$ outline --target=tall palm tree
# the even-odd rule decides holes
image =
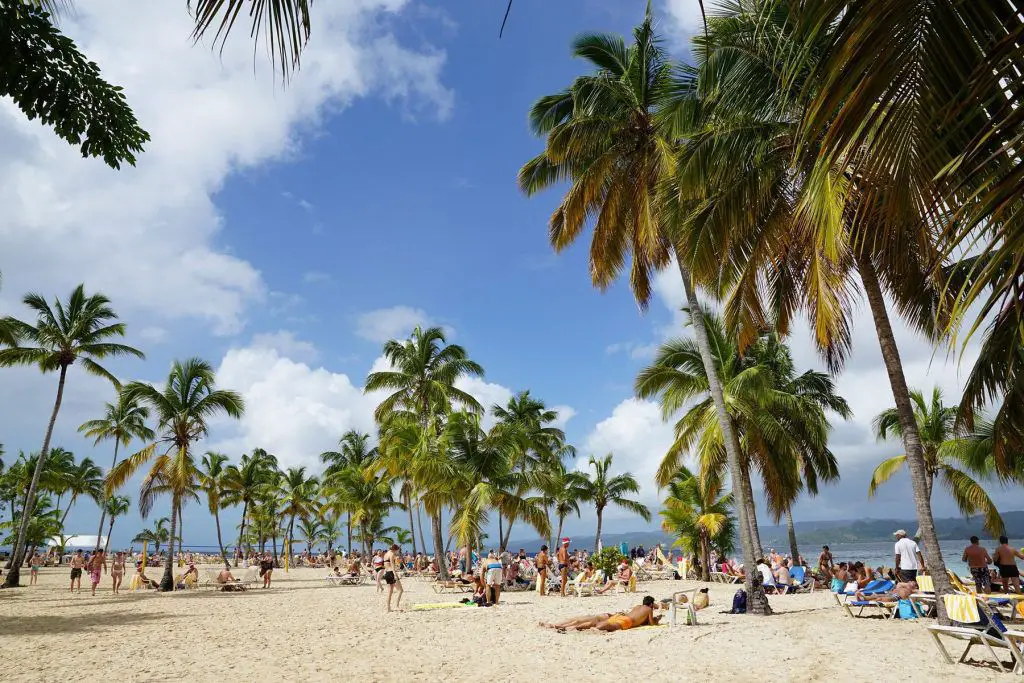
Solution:
[[[128,446],[135,439],[143,441],[151,440],[155,434],[146,425],[150,411],[136,402],[129,402],[123,393],[119,392],[117,403],[105,403],[103,417],[85,422],[77,430],[85,436],[94,439],[94,447],[104,441],[111,440],[115,443],[111,469],[117,465],[120,446]],[[99,549],[99,537],[102,533],[106,511],[106,507],[102,507],[95,551]]]
[[[80,495],[85,495],[99,504],[102,497],[103,479],[103,470],[87,457],[79,461],[69,473],[69,484],[67,490],[71,496],[61,518],[62,527],[68,514]]]
[[[312,548],[321,540],[324,529],[319,519],[314,516],[300,517],[299,524],[299,530],[307,545],[307,552],[312,553]]]
[[[710,552],[713,547],[721,553],[731,552],[735,528],[735,521],[732,515],[733,497],[731,493],[723,493],[722,484],[717,472],[695,474],[685,467],[681,467],[668,483],[668,494],[661,512],[663,530],[677,537],[676,544],[688,553],[699,557],[701,566],[701,580],[708,581],[710,569]]]
[[[314,477],[305,477],[305,467],[287,468],[281,479],[277,492],[278,499],[281,506],[280,514],[288,519],[288,525],[285,531],[285,537],[290,553],[293,543],[293,531],[296,518],[303,519],[308,518],[315,509],[319,481]]]
[[[584,487],[586,500],[594,504],[597,518],[597,527],[595,539],[595,551],[600,547],[604,511],[610,504],[619,507],[639,516],[648,522],[652,519],[649,509],[638,501],[626,497],[627,494],[637,494],[640,489],[636,479],[629,473],[614,475],[609,474],[613,458],[610,453],[600,459],[590,456],[589,463],[594,469],[593,476],[588,475]]]
[[[247,454],[242,455],[239,465],[228,465],[225,483],[226,484],[225,505],[243,505],[241,522],[239,526],[238,551],[242,551],[245,528],[251,507],[255,501],[259,500],[270,485],[272,476],[277,467],[277,458],[261,448],[255,448],[251,455]],[[238,567],[238,557],[236,553],[235,566]]]
[[[170,532],[168,526],[170,522],[170,518],[164,517],[154,521],[154,526],[152,530],[144,530],[138,533],[132,540],[132,542],[146,542],[154,544],[153,553],[159,554],[161,545],[166,544],[170,538]]]
[[[371,434],[358,432],[357,430],[348,430],[339,440],[339,451],[327,451],[320,454],[321,462],[327,465],[323,475],[327,477],[347,467],[352,466],[359,468],[369,464],[377,459],[379,455],[378,446],[370,447]],[[352,532],[351,513],[348,513],[347,526],[347,552],[350,556],[352,550]]]
[[[483,368],[469,357],[461,346],[447,343],[443,330],[437,327],[424,329],[417,326],[405,342],[390,340],[384,345],[383,354],[392,369],[370,373],[365,384],[364,392],[384,391],[388,393],[375,410],[375,419],[387,430],[390,422],[411,421],[417,423],[426,453],[432,451],[441,432],[444,417],[455,407],[479,413],[483,408],[472,395],[456,387],[456,382],[465,377],[483,377]],[[444,545],[441,524],[441,507],[437,506],[430,510],[435,554],[443,552]]]
[[[130,383],[124,390],[130,397],[151,408],[158,423],[158,439],[121,463],[109,473],[106,489],[110,495],[121,486],[148,461],[152,464],[142,487],[157,482],[171,494],[172,503],[168,557],[160,590],[170,591],[174,588],[172,563],[177,525],[176,516],[185,498],[197,488],[198,471],[193,458],[192,445],[208,434],[208,420],[221,414],[238,419],[244,413],[244,400],[237,392],[215,388],[214,368],[204,360],[193,358],[185,361],[174,361],[163,391],[151,385],[139,382]]]
[[[130,499],[125,496],[110,496],[102,506],[104,510],[109,516],[109,520],[104,549],[104,553],[108,552],[110,547],[112,531],[116,518],[125,514],[130,510]]]
[[[849,24],[832,22],[818,10],[837,3],[791,3],[774,0],[741,0],[724,8],[721,16],[709,20],[709,37],[698,44],[696,74],[678,109],[693,114],[675,134],[687,142],[681,146],[678,177],[678,233],[699,279],[729,292],[726,310],[744,345],[768,322],[784,334],[801,308],[811,320],[816,342],[833,369],[840,367],[851,346],[852,311],[858,287],[865,291],[899,418],[926,556],[940,594],[949,590],[927,490],[927,472],[908,388],[886,303],[887,295],[905,320],[923,333],[939,339],[949,322],[950,292],[943,281],[942,254],[933,239],[952,219],[946,205],[936,210],[930,178],[922,184],[919,159],[900,159],[904,153],[930,155],[931,151],[918,146],[919,134],[948,119],[914,119],[922,110],[903,96],[925,87],[929,101],[935,94],[925,79],[884,95],[875,82],[853,98],[865,104],[864,91],[886,99],[871,116],[857,119],[855,137],[836,147],[819,124],[828,120],[849,131],[851,123],[837,101],[861,86],[842,73],[842,96],[823,89],[836,78],[821,60]],[[873,133],[865,118],[880,125],[879,115],[909,126],[878,149],[864,146]],[[930,10],[921,10],[913,19],[925,27]],[[816,134],[804,136],[811,120]]]
[[[703,313],[686,258],[675,238],[671,214],[664,211],[663,185],[676,173],[673,125],[676,118],[675,95],[684,87],[655,34],[652,7],[648,1],[644,22],[633,31],[633,43],[628,47],[620,36],[609,34],[585,34],[574,40],[573,55],[588,61],[594,73],[577,78],[569,88],[537,100],[529,115],[533,132],[548,139],[545,150],[519,170],[519,186],[528,196],[567,180],[572,184],[550,220],[549,237],[556,252],[577,240],[589,218],[595,221],[590,253],[590,272],[594,285],[605,290],[621,272],[631,252],[630,284],[637,303],[645,309],[651,296],[651,273],[668,266],[675,256],[718,416],[732,472],[740,472],[740,446],[730,422],[703,321]],[[749,480],[741,476],[732,477],[739,501],[740,533],[745,564],[753,566],[754,550],[745,516],[753,510],[753,495]],[[747,589],[752,590],[748,574]]]
[[[63,398],[68,369],[77,362],[87,373],[108,380],[118,387],[119,381],[97,361],[126,356],[144,358],[144,354],[133,347],[111,341],[124,336],[125,327],[109,304],[109,299],[101,294],[85,295],[84,285],[78,285],[65,302],[55,301],[53,307],[39,294],[27,294],[22,301],[37,315],[34,324],[11,318],[6,318],[6,324],[17,340],[17,346],[0,350],[0,367],[35,364],[42,373],[57,372],[59,377],[56,397],[33,476],[27,491],[28,506],[22,519],[26,527],[30,518],[40,477],[48,455],[53,431]],[[20,566],[24,558],[24,544],[20,539],[14,546],[12,554],[13,563],[4,581],[5,588],[19,586]]]
[[[958,412],[958,407],[943,405],[941,389],[934,387],[929,400],[918,389],[910,392],[927,467],[927,493],[931,497],[936,478],[953,498],[964,517],[980,513],[984,515],[986,530],[994,536],[1003,535],[1005,528],[1001,515],[983,487],[972,477],[991,478],[993,462],[984,451],[973,447],[978,440],[970,435],[961,438],[955,434],[954,427]],[[869,497],[873,497],[880,486],[906,465],[906,455],[899,455],[882,461],[874,470],[868,492]],[[902,435],[899,418],[894,408],[889,408],[876,416],[873,423],[877,438],[882,441]]]
[[[226,569],[230,567],[223,544],[219,515],[219,511],[224,505],[224,495],[227,487],[228,469],[227,465],[228,457],[221,453],[209,451],[202,458],[199,480],[199,484],[206,496],[208,509],[214,517],[219,550]]]
[[[565,519],[571,515],[580,516],[580,503],[587,502],[588,489],[586,475],[577,471],[568,471],[562,463],[558,462],[544,473],[544,479],[542,486],[549,497],[553,511],[558,520],[557,531],[551,543],[552,548],[556,543],[555,539],[561,538]]]

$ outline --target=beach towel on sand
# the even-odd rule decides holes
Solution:
[[[420,611],[425,610],[445,609],[452,608],[475,607],[475,604],[471,603],[463,603],[456,602],[452,603],[428,603],[414,604],[411,609]]]

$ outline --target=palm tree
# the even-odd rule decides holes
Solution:
[[[391,483],[388,477],[377,474],[371,465],[361,468],[350,467],[335,473],[325,480],[328,496],[339,499],[345,509],[351,510],[353,524],[359,532],[358,537],[362,540],[364,553],[371,548],[375,537],[374,531],[380,529],[384,518],[391,510],[401,505],[394,501]]]
[[[125,496],[111,496],[106,501],[102,507],[109,516],[109,523],[106,540],[104,546],[104,553],[108,552],[110,546],[112,530],[117,517],[122,516],[128,512],[130,508],[130,499]]]
[[[686,257],[674,237],[673,217],[664,211],[663,187],[676,171],[673,125],[678,118],[675,96],[688,85],[678,79],[654,32],[652,7],[649,1],[643,23],[635,29],[630,47],[619,35],[586,33],[574,40],[573,55],[588,61],[595,73],[577,78],[569,88],[537,100],[529,115],[535,134],[548,138],[545,150],[519,170],[519,186],[528,196],[567,180],[572,184],[550,220],[549,233],[553,248],[559,252],[578,239],[588,219],[595,218],[589,268],[594,285],[606,289],[619,274],[631,252],[630,284],[637,303],[645,309],[651,296],[651,272],[668,266],[674,257],[679,270],[702,359],[710,382],[710,391],[723,434],[731,471],[740,472],[740,446],[731,426],[703,320],[703,310],[698,299]],[[744,563],[753,567],[754,550],[745,516],[754,509],[750,482],[739,475],[732,478],[742,503],[738,508]],[[753,590],[748,574],[747,591]]]
[[[388,392],[375,411],[375,419],[387,430],[390,422],[411,421],[418,425],[425,450],[430,451],[441,432],[442,418],[452,410],[453,406],[479,413],[483,409],[473,396],[454,385],[462,377],[483,377],[484,369],[470,358],[460,345],[448,344],[443,330],[436,327],[424,329],[417,326],[406,341],[389,340],[384,346],[382,353],[391,366],[389,370],[369,373],[365,385],[364,392],[383,391]],[[435,554],[441,553],[444,546],[441,525],[441,507],[430,510]]]
[[[251,455],[243,454],[238,466],[231,465],[227,468],[226,483],[225,505],[236,505],[241,503],[243,507],[241,522],[239,526],[238,551],[242,549],[246,522],[252,504],[259,499],[270,484],[271,473],[277,470],[277,458],[261,448],[255,448]],[[238,567],[238,557],[236,553],[235,566]]]
[[[56,371],[59,377],[56,397],[33,476],[27,491],[27,507],[22,518],[26,531],[39,482],[49,451],[52,434],[62,402],[68,369],[77,362],[88,373],[107,380],[118,386],[118,380],[97,361],[125,356],[144,358],[144,353],[134,348],[110,340],[124,335],[125,325],[116,321],[118,317],[109,304],[109,299],[101,294],[85,295],[84,285],[78,285],[65,302],[56,299],[53,307],[39,294],[27,294],[22,301],[37,315],[33,325],[10,317],[5,321],[17,340],[17,346],[0,350],[0,367],[35,365],[44,373]],[[13,565],[5,578],[4,587],[19,586],[20,566],[24,558],[25,544],[19,539],[12,551]],[[19,531],[18,539],[25,535]]]
[[[961,514],[966,517],[980,513],[985,516],[985,529],[994,536],[1002,535],[1006,531],[1001,516],[982,485],[975,480],[972,475],[987,478],[991,475],[992,460],[985,457],[985,453],[971,447],[977,439],[969,437],[957,437],[953,431],[959,409],[943,404],[941,389],[934,387],[929,401],[920,390],[911,390],[910,395],[915,407],[915,416],[922,441],[923,452],[927,466],[927,492],[930,498],[937,478],[954,499]],[[875,468],[867,495],[873,498],[879,487],[906,465],[906,455],[899,455],[885,460]],[[873,423],[878,439],[883,441],[901,435],[899,418],[894,408],[890,408],[877,415]]]
[[[69,485],[67,489],[71,496],[61,518],[62,527],[68,514],[80,495],[85,495],[99,504],[102,496],[103,480],[103,470],[87,457],[79,461],[69,473]]]
[[[580,502],[587,502],[588,489],[586,475],[576,471],[568,471],[562,463],[558,463],[545,472],[545,481],[542,485],[549,498],[553,510],[558,520],[557,531],[555,536],[551,543],[553,548],[556,544],[554,539],[561,538],[565,519],[572,514],[580,517]]]
[[[339,520],[337,516],[325,515],[319,518],[320,532],[318,538],[326,543],[328,555],[332,552],[335,544],[341,536],[341,530],[338,524]]]
[[[303,538],[307,544],[307,552],[311,554],[313,546],[321,540],[324,530],[325,529],[318,518],[311,516],[299,518],[299,530]]]
[[[154,521],[154,526],[152,530],[143,530],[132,539],[132,542],[148,542],[154,545],[153,554],[159,554],[161,545],[167,543],[170,538],[170,531],[168,527],[171,519],[164,517]]]
[[[277,493],[279,502],[281,506],[281,515],[289,519],[285,534],[289,550],[293,544],[293,531],[296,518],[304,519],[310,516],[314,510],[318,491],[318,482],[316,477],[305,477],[305,466],[296,468],[288,468],[281,479]]]
[[[724,493],[720,478],[715,471],[696,476],[685,467],[681,467],[668,483],[668,496],[664,502],[665,509],[661,511],[663,530],[677,537],[676,544],[689,554],[699,556],[701,566],[701,580],[709,582],[710,552],[713,546],[721,553],[731,552],[735,528],[735,521],[732,515],[733,497],[731,493]]]
[[[634,477],[628,473],[611,476],[609,472],[613,457],[610,453],[600,459],[590,457],[589,464],[595,468],[593,476],[587,476],[584,488],[586,492],[584,499],[594,504],[597,517],[597,527],[595,541],[595,553],[600,546],[604,510],[610,505],[615,505],[639,516],[648,522],[652,519],[649,509],[638,501],[626,497],[627,494],[640,492],[639,485]]]
[[[135,402],[128,401],[123,393],[119,392],[116,404],[105,403],[104,417],[85,422],[77,430],[85,436],[94,439],[94,446],[98,446],[102,441],[111,440],[115,443],[111,469],[117,466],[119,449],[122,445],[126,447],[135,439],[146,441],[153,439],[153,432],[144,424],[149,417],[149,410]],[[95,551],[99,549],[99,537],[102,533],[106,511],[106,507],[102,507]]]
[[[199,480],[200,487],[206,495],[208,509],[214,517],[219,550],[226,569],[230,567],[223,544],[219,515],[219,511],[224,505],[224,495],[227,487],[228,469],[226,465],[228,458],[225,454],[209,451],[202,458]]]
[[[846,19],[833,23],[818,11],[838,3],[783,3],[772,0],[747,0],[729,5],[721,18],[709,21],[710,35],[697,52],[696,77],[680,99],[677,136],[686,139],[679,156],[677,230],[699,279],[728,292],[727,316],[737,328],[743,346],[767,323],[785,333],[800,309],[810,318],[816,341],[833,370],[840,367],[851,345],[851,315],[858,286],[865,292],[899,418],[928,567],[941,594],[949,590],[927,490],[927,470],[907,385],[886,302],[887,294],[904,319],[920,331],[938,340],[948,328],[953,295],[944,281],[943,256],[932,239],[957,220],[949,213],[957,204],[935,206],[937,192],[930,175],[920,173],[922,156],[936,158],[918,136],[947,126],[946,118],[912,120],[929,108],[913,100],[924,83],[936,83],[912,69],[914,82],[883,95],[882,83],[856,84],[844,70],[842,95],[824,88],[838,77],[822,61],[851,24]],[[834,124],[850,133],[852,122],[839,101],[855,90],[861,106],[884,96],[885,105],[856,120],[856,133],[839,146],[826,128]],[[900,127],[882,147],[868,146],[876,125],[885,127],[897,121]],[[935,154],[946,157],[933,170],[963,162],[956,151],[937,143]],[[929,8],[912,14],[919,26],[929,26]],[[863,36],[881,29],[879,25],[852,40],[863,51]],[[900,69],[916,63],[916,53],[905,61],[896,56]],[[977,128],[977,112],[965,121],[965,128]],[[937,97],[928,85],[926,100]],[[840,51],[843,61],[850,55],[844,46]],[[864,70],[865,61],[851,70]]]
[[[222,413],[237,420],[244,413],[244,400],[237,392],[215,388],[214,370],[207,362],[197,358],[174,362],[163,390],[140,382],[133,382],[124,389],[129,396],[152,409],[158,423],[158,439],[121,463],[110,472],[107,482],[107,493],[113,493],[147,462],[152,462],[143,487],[154,482],[171,494],[172,502],[168,557],[160,589],[169,592],[174,588],[172,562],[177,524],[176,517],[184,500],[197,486],[198,473],[192,454],[192,445],[208,434],[208,420]]]
[[[339,439],[339,451],[327,451],[320,454],[321,461],[327,466],[324,472],[325,478],[347,467],[352,466],[358,468],[368,465],[377,460],[379,453],[378,447],[369,447],[371,435],[353,430],[349,430]],[[347,523],[347,552],[351,556],[352,548],[352,530],[351,513],[349,513]]]

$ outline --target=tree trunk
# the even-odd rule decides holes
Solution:
[[[499,541],[501,550],[503,553],[510,539],[511,533],[513,526],[513,519],[510,517],[508,520],[508,527],[504,537],[499,536]]]
[[[450,578],[447,565],[447,559],[444,555],[444,549],[440,514],[431,515],[431,523],[434,546],[434,553],[439,567],[438,578],[446,581]]]
[[[172,514],[170,518],[170,537],[168,543],[168,551],[167,558],[164,564],[164,572],[159,586],[161,591],[166,592],[174,591],[174,578],[173,574],[174,570],[173,566],[174,562],[174,546],[177,535],[177,525],[178,515],[177,511],[180,504],[177,494],[174,494],[172,501]]]
[[[410,535],[411,536],[413,557],[417,556],[417,546],[415,532],[414,518],[412,506],[411,496],[407,494],[405,497],[406,506],[408,511]]]
[[[106,511],[105,509],[105,505],[101,504],[100,506],[101,510],[101,515],[99,523],[99,529],[97,539],[97,543],[94,551],[99,549],[100,539],[104,523]],[[115,445],[113,458],[111,468],[109,469],[113,470],[117,463],[120,440],[115,438]],[[108,536],[106,547],[109,547],[109,533]]]
[[[701,572],[701,580],[707,582],[710,580],[710,544],[706,532],[702,532],[700,536],[700,550]],[[687,579],[684,575],[683,580]]]
[[[347,552],[349,558],[352,554],[352,522],[351,513],[348,513],[347,518]]]
[[[223,545],[220,521],[219,520],[219,513],[215,508],[214,512],[216,532],[217,532],[218,545],[222,559],[225,565],[225,569],[229,569],[230,565],[226,556],[226,552]]]
[[[858,254],[858,267],[873,317],[883,360],[885,364],[895,403],[903,438],[907,465],[910,475],[918,521],[924,546],[923,553],[928,571],[932,575],[937,597],[952,591],[936,533],[930,501],[927,469],[917,424],[897,345],[891,326],[881,288],[873,265],[867,257]],[[943,600],[937,599],[938,621],[943,624],[949,623]]]
[[[741,452],[741,465],[742,477],[740,483],[743,487],[742,496],[743,503],[745,507],[747,524],[749,529],[755,560],[764,556],[763,547],[761,543],[757,523],[756,503],[754,499],[750,474],[750,462],[746,455]]]
[[[676,257],[679,270],[683,283],[696,340],[709,384],[709,388],[716,410],[719,424],[722,430],[724,443],[732,476],[732,485],[734,497],[738,502],[736,506],[742,551],[745,578],[744,583],[749,596],[753,592],[752,576],[756,571],[753,542],[747,520],[747,511],[742,503],[743,489],[740,446],[725,404],[724,396],[718,372],[710,346],[702,310],[689,273],[686,268],[680,254],[677,249]]]
[[[28,528],[33,511],[36,493],[47,456],[49,452],[50,443],[56,419],[61,405],[66,379],[67,366],[61,365],[57,394],[40,453],[26,496],[26,504],[22,512],[22,518],[16,540],[12,547],[13,553],[11,567],[6,576],[3,587],[7,588],[19,586],[20,570],[24,557]]]
[[[564,520],[564,516],[559,515],[559,520],[556,539],[552,541],[550,548],[555,548],[555,540],[560,539],[562,535]]]
[[[178,516],[179,526],[178,531],[179,553],[180,554],[184,552],[183,534],[183,511],[182,513],[183,504],[179,501],[178,508]]]
[[[796,532],[791,509],[787,508],[785,516],[791,556],[793,561],[793,566],[798,566],[800,557],[798,548]]]
[[[107,538],[104,547],[104,554],[107,555],[109,551],[110,542],[112,531],[116,517],[111,515],[109,522]]]
[[[428,547],[423,534],[423,526],[421,514],[421,504],[417,499],[416,506],[416,512],[419,535],[420,535],[420,545],[425,555],[427,552],[427,547]]]
[[[503,528],[503,517],[499,511],[498,518],[498,522],[499,543],[500,545],[504,537]]]
[[[272,545],[272,554],[273,566],[275,567],[279,566],[276,538],[277,529],[275,528],[271,535]]]
[[[599,550],[601,543],[601,539],[603,516],[603,511],[601,507],[596,508],[597,520],[597,527],[595,539],[595,554]]]
[[[240,525],[238,544],[237,550],[240,552],[236,554],[234,565],[237,569],[239,560],[238,554],[242,554],[244,557],[244,551],[242,546],[248,507],[248,502],[246,499],[243,503],[243,513]]]

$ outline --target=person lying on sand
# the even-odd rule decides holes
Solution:
[[[654,609],[655,599],[651,596],[645,596],[641,605],[636,606],[626,613],[591,615],[579,617],[556,624],[540,624],[541,626],[563,630],[570,628],[579,631],[594,628],[601,631],[610,632],[629,629],[647,625],[655,625],[659,623],[660,617],[654,616]]]

